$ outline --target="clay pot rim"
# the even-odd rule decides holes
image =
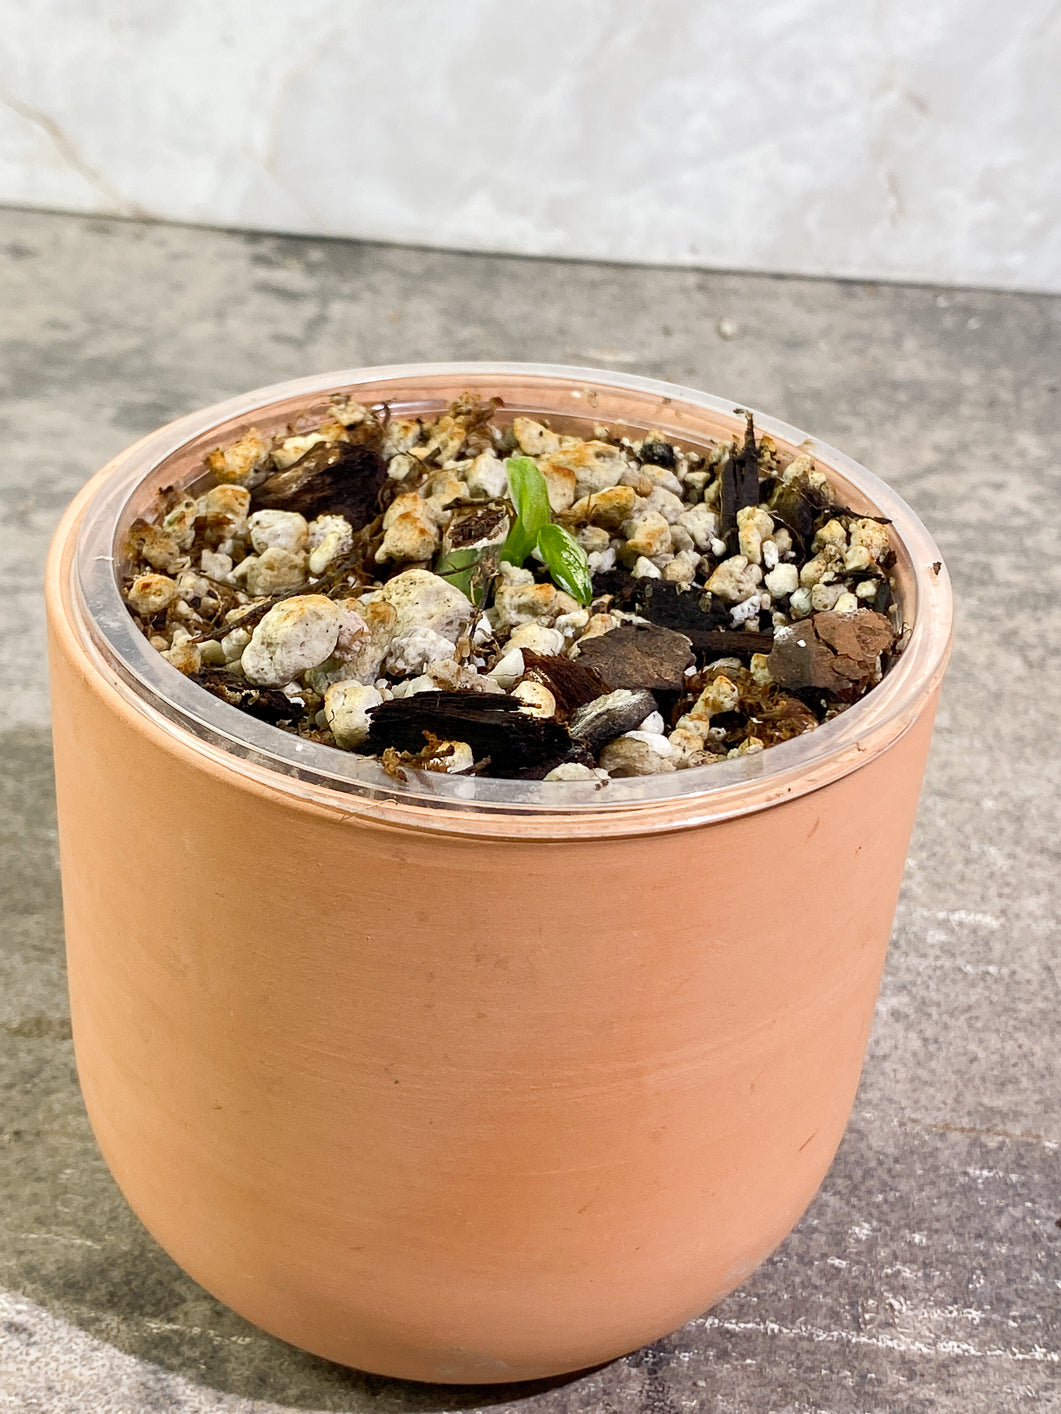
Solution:
[[[953,609],[949,580],[938,547],[913,511],[891,488],[841,451],[757,410],[756,429],[773,437],[782,451],[810,450],[849,504],[890,517],[893,525],[901,603],[911,630],[905,650],[877,688],[841,715],[805,735],[751,756],[663,776],[628,779],[599,788],[591,782],[524,782],[411,773],[408,786],[395,785],[376,763],[305,741],[249,717],[185,679],[140,636],[120,597],[115,566],[125,527],[158,487],[174,479],[163,471],[193,444],[198,450],[236,435],[239,426],[289,418],[296,405],[322,403],[337,391],[378,403],[392,384],[398,411],[441,406],[462,389],[505,397],[505,410],[661,428],[681,441],[700,441],[706,433],[681,427],[685,417],[739,432],[744,422],[732,402],[678,385],[589,367],[473,362],[387,366],[331,372],[263,387],[184,416],[141,439],[101,470],[73,501],[56,534],[49,563],[48,592],[53,617],[117,711],[133,714],[169,749],[194,756],[206,770],[243,777],[248,789],[279,792],[310,808],[406,827],[496,837],[617,836],[687,828],[750,813],[823,787],[867,763],[906,732],[935,693],[950,655]],[[626,400],[626,416],[608,415],[606,404]]]

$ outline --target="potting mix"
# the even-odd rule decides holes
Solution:
[[[500,402],[464,395],[437,417],[392,416],[390,409],[337,398],[316,428],[265,435],[255,428],[208,454],[194,489],[165,489],[151,517],[134,522],[126,549],[125,602],[150,643],[179,671],[235,707],[312,741],[377,759],[398,783],[411,769],[543,780],[597,780],[663,774],[754,753],[809,731],[851,706],[875,685],[900,647],[903,632],[888,575],[895,558],[886,521],[838,505],[825,475],[806,451],[785,462],[769,436],[757,436],[750,413],[743,438],[715,445],[684,445],[657,431],[635,436],[598,424],[585,436],[566,435],[527,415],[507,419]]]

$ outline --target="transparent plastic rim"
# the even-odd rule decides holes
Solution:
[[[744,814],[824,786],[865,764],[911,727],[941,678],[949,653],[953,615],[949,582],[938,548],[913,511],[890,487],[839,451],[765,414],[755,413],[756,428],[782,444],[808,447],[842,494],[848,488],[890,520],[905,583],[901,608],[910,632],[904,650],[877,687],[845,712],[807,734],[746,757],[660,776],[621,779],[598,786],[590,782],[527,782],[412,772],[400,786],[374,761],[295,737],[223,702],[180,674],[145,641],[121,599],[117,568],[135,494],[175,454],[216,425],[244,418],[248,425],[280,400],[309,399],[391,383],[407,389],[416,378],[473,382],[481,393],[492,378],[541,388],[541,401],[524,408],[506,402],[505,413],[565,414],[591,421],[594,389],[626,392],[656,401],[658,418],[645,420],[643,430],[671,422],[685,404],[742,426],[732,402],[669,383],[593,369],[549,365],[470,363],[378,367],[340,371],[261,388],[181,418],[135,445],[119,460],[81,516],[71,566],[70,607],[81,646],[125,701],[173,738],[234,772],[303,800],[420,826],[466,830],[482,826],[494,834],[508,816],[521,834],[626,833],[689,826]],[[443,406],[428,393],[415,406]],[[408,398],[391,403],[395,412],[414,405]]]

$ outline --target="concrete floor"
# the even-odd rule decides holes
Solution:
[[[1061,299],[440,254],[350,243],[254,236],[0,211],[0,334],[5,401],[0,483],[0,1166],[0,1409],[69,1414],[409,1410],[621,1411],[800,1414],[993,1414],[1061,1408],[1061,1084],[1058,1062],[1059,600]],[[96,1151],[76,1087],[64,980],[39,582],[47,540],[65,502],[102,460],[162,420],[246,388],[333,366],[460,358],[537,359],[637,371],[708,389],[777,415],[846,449],[896,486],[929,524],[949,561],[959,605],[958,633],[860,1095],[836,1163],[797,1232],[734,1296],[671,1337],[594,1373],[542,1388],[454,1389],[407,1385],[330,1366],[261,1334],[206,1295],[157,1248],[125,1206]]]

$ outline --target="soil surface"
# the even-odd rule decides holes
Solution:
[[[847,708],[877,683],[898,643],[889,572],[895,560],[886,521],[859,516],[836,503],[825,475],[805,452],[785,463],[748,414],[744,438],[709,446],[680,445],[656,431],[635,440],[601,424],[572,437],[525,416],[506,416],[500,401],[464,395],[433,420],[392,417],[389,409],[338,398],[316,428],[266,436],[254,427],[207,455],[198,496],[174,488],[130,531],[124,597],[146,637],[175,668],[234,706],[307,739],[377,758],[397,781],[410,769],[549,780],[596,779],[663,774],[753,753],[810,730]]]

